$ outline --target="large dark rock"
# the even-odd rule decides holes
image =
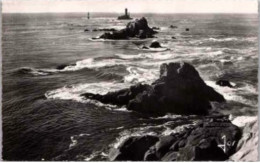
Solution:
[[[131,137],[127,139],[116,149],[115,148],[111,149],[109,155],[109,159],[112,161],[125,161],[129,160],[134,161],[140,161],[144,160],[144,158],[145,152],[159,140],[159,138],[155,136],[145,135],[147,136],[139,136]]]
[[[120,154],[115,155],[119,158],[115,160],[130,160],[134,161],[138,160],[153,161],[222,161],[226,160],[234,153],[239,140],[241,137],[241,133],[240,129],[229,121],[227,117],[221,117],[213,116],[211,117],[207,117],[201,120],[198,120],[198,123],[188,128],[186,128],[182,131],[167,136],[163,136],[159,138],[149,138],[137,137],[139,138],[134,137],[130,138],[123,143],[121,145],[118,150]],[[122,152],[124,148],[128,152]],[[151,144],[151,140],[154,140]],[[139,145],[133,144],[135,143]],[[154,143],[154,145],[150,145]]]
[[[210,101],[220,102],[224,102],[225,100],[223,96],[217,92],[212,88],[206,85],[204,81],[201,78],[199,74],[193,66],[187,63],[180,63],[176,63],[162,64],[160,68],[160,78],[150,85],[144,84],[138,84],[129,88],[114,92],[110,92],[105,95],[92,94],[88,93],[82,95],[87,98],[94,99],[100,101],[104,103],[118,105],[126,105],[127,109],[146,114],[151,115],[164,115],[167,113],[173,113],[185,115],[206,115],[211,108]]]
[[[134,21],[128,23],[124,29],[118,31],[114,31],[111,33],[105,33],[98,38],[109,39],[116,39],[114,40],[127,39],[132,37],[136,37],[142,39],[155,37],[153,35],[157,33],[157,32],[153,30],[153,29],[148,26],[148,24],[147,20],[143,17],[141,19],[137,19]]]

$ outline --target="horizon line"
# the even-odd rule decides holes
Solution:
[[[258,14],[258,12],[132,12],[129,14]],[[85,11],[79,12],[73,11],[69,11],[67,12],[2,12],[2,14],[28,14],[32,13],[30,14],[45,13],[104,13],[119,14],[123,14],[123,12],[104,12],[100,11],[90,12]]]

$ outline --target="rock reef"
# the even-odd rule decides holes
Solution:
[[[193,66],[187,63],[183,62],[178,62],[176,63],[162,64],[160,67],[160,77],[150,85],[146,84],[140,84],[134,85],[129,88],[120,90],[115,92],[110,92],[104,95],[95,94],[89,93],[82,94],[85,98],[97,100],[103,103],[116,105],[121,106],[125,105],[128,110],[132,110],[141,113],[149,115],[164,115],[167,113],[172,113],[184,115],[207,115],[211,108],[210,102],[226,102],[223,96],[217,92],[211,87],[207,86]]]
[[[126,27],[126,28],[123,29],[118,31],[108,32],[103,34],[98,38],[106,39],[110,39],[119,40],[132,38],[136,37],[135,38],[143,39],[147,38],[151,38],[155,37],[153,35],[157,33],[157,32],[153,30],[153,29],[148,26],[148,22],[147,22],[146,18],[142,17],[141,19],[137,19],[134,21],[128,23]]]

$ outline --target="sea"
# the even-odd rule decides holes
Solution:
[[[3,160],[31,161],[50,160],[67,160],[82,161],[107,160],[109,149],[117,146],[129,136],[140,135],[167,135],[171,133],[180,131],[186,126],[196,123],[196,115],[185,116],[170,114],[160,117],[145,117],[137,113],[129,111],[124,107],[103,104],[99,102],[83,98],[80,94],[88,92],[102,94],[128,87],[137,83],[150,83],[159,78],[159,68],[162,63],[176,62],[183,61],[192,64],[198,71],[204,81],[225,97],[227,103],[218,110],[234,119],[238,117],[248,119],[257,115],[258,93],[257,87],[258,61],[258,32],[258,14],[252,14],[130,14],[134,19],[143,17],[147,18],[150,27],[159,27],[158,33],[155,38],[139,40],[94,40],[90,38],[102,35],[103,31],[92,31],[93,29],[108,28],[123,29],[130,20],[117,20],[118,13],[90,13],[90,19],[87,18],[87,13],[31,13],[29,14],[3,14],[2,33],[2,46],[3,60],[2,64],[3,98],[2,118],[3,122]],[[164,48],[158,49],[139,49],[143,45],[148,45],[154,40],[159,41]],[[234,87],[232,88],[219,86],[214,83],[219,79],[229,80]],[[65,65],[63,69],[56,69],[61,65]],[[168,28],[172,25],[178,28]]]

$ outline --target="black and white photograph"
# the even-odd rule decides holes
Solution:
[[[178,161],[259,161],[258,152],[258,72],[259,64],[258,39],[259,21],[257,0],[2,0],[2,141],[2,161]]]

